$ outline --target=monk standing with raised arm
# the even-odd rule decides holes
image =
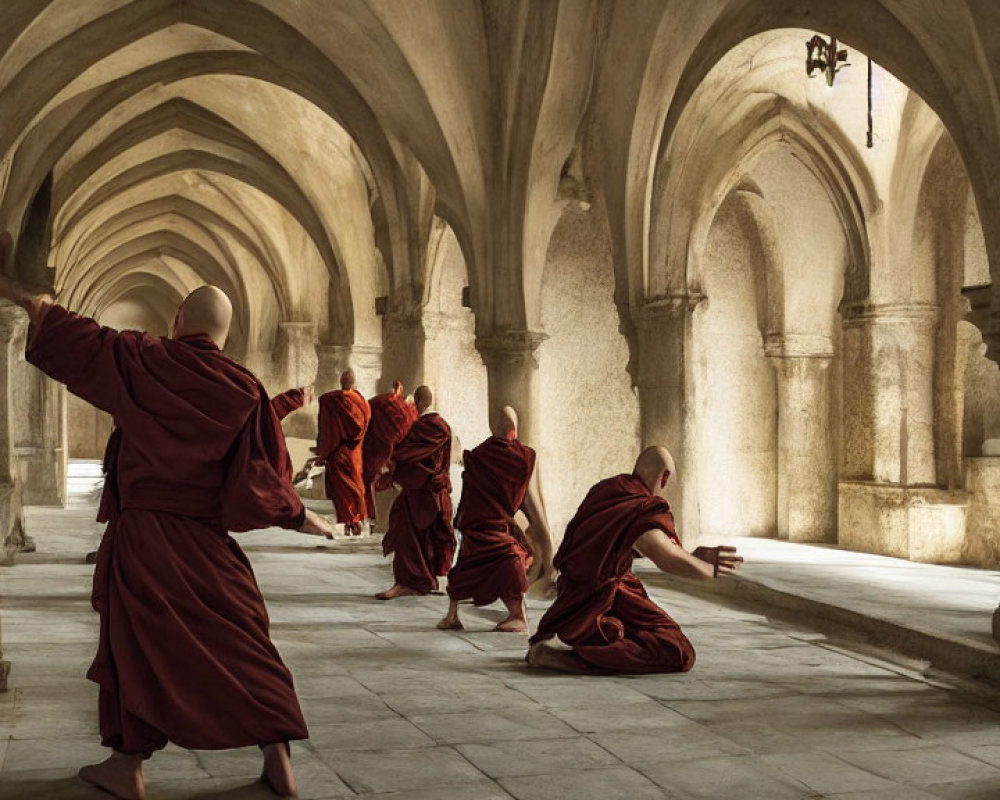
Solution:
[[[403,440],[418,416],[416,406],[405,399],[402,383],[396,379],[390,392],[378,395],[370,399],[371,418],[363,447],[363,479],[366,491],[367,517],[374,521],[376,517],[375,491],[379,491],[387,480],[382,478],[383,471],[392,456],[395,446]]]
[[[629,674],[688,671],[694,664],[695,651],[674,620],[649,598],[640,581],[632,571],[633,550],[650,558],[659,569],[681,576],[710,580],[736,569],[742,560],[732,547],[697,548],[691,555],[679,545],[668,503],[656,493],[664,488],[675,466],[667,449],[652,446],[641,453],[631,475],[622,474],[600,482],[591,489],[568,526],[554,563],[560,574],[557,599],[542,618],[527,655],[529,665],[580,673]],[[573,649],[560,651],[544,643],[555,636]]]
[[[98,684],[101,740],[114,751],[107,761],[81,769],[80,777],[118,797],[139,800],[145,796],[141,762],[170,741],[192,749],[224,749],[258,744],[264,752],[263,780],[282,797],[297,794],[286,743],[308,736],[290,675],[269,637],[267,612],[248,560],[227,532],[277,526],[333,537],[329,523],[305,509],[290,485],[291,468],[282,433],[267,396],[256,377],[221,353],[233,311],[227,297],[213,286],[194,290],[178,309],[171,338],[156,338],[137,332],[114,332],[25,290],[0,273],[0,295],[27,310],[30,322],[26,359],[74,393],[114,416],[118,431],[102,504],[102,520],[109,522],[98,553],[92,600],[101,622],[99,649],[87,676]],[[0,257],[5,261],[12,242],[7,234],[0,236]]]
[[[317,449],[319,462],[325,465],[325,485],[327,498],[333,502],[338,522],[343,523],[347,535],[360,535],[362,520],[366,518],[366,490],[363,478],[363,443],[371,416],[369,404],[355,388],[356,379],[353,370],[347,370],[340,375],[341,389],[320,396]]]
[[[530,558],[547,559],[551,567],[551,546],[536,553],[514,520],[517,510],[523,510],[531,528],[542,531],[548,537],[548,526],[532,481],[535,463],[535,451],[517,440],[517,415],[513,408],[505,405],[493,424],[493,435],[471,451],[465,451],[462,493],[454,525],[461,531],[462,541],[457,561],[448,574],[449,610],[437,627],[441,629],[463,629],[458,613],[460,601],[470,599],[478,606],[487,605],[499,599],[505,604],[509,615],[495,627],[496,631],[524,633],[529,631],[524,598],[529,586],[527,567]]]
[[[280,422],[292,413],[312,403],[314,398],[314,390],[312,386],[303,387],[290,389],[272,398],[271,405]]]
[[[452,433],[450,428],[440,415],[430,410],[433,399],[429,386],[419,386],[414,395],[415,405],[420,415],[403,440],[395,447],[391,465],[392,479],[403,489],[391,507],[388,530],[383,539],[384,555],[394,553],[393,568],[395,583],[390,589],[375,596],[379,599],[387,600],[402,596],[427,594],[438,586],[437,577],[447,574],[454,554],[455,540],[452,524],[451,484],[449,475]]]

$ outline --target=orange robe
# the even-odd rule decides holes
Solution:
[[[364,519],[366,510],[365,487],[362,476],[362,446],[371,416],[369,405],[362,395],[354,389],[332,391],[321,396],[319,403],[319,417],[317,455],[326,463],[325,477],[326,495],[334,504],[338,521],[347,525],[354,525]]]
[[[438,587],[437,576],[447,575],[454,554],[455,540],[452,524],[451,484],[449,474],[452,433],[449,426],[437,413],[430,413],[422,416],[414,423],[406,437],[395,447],[393,457],[393,479],[403,489],[390,508],[388,530],[383,539],[384,555],[394,553],[393,570],[396,583],[425,594]]]
[[[542,618],[536,634],[530,640],[532,644],[557,636],[571,647],[582,666],[595,672],[629,674],[687,671],[693,666],[696,652],[675,621],[648,597],[640,580],[631,570],[635,541],[648,530],[660,529],[677,542],[672,515],[666,501],[650,492],[637,477],[623,474],[600,482],[591,489],[568,526],[554,563],[560,573],[557,599]]]
[[[98,650],[87,677],[99,684],[99,719],[103,743],[121,752],[147,756],[170,741],[190,749],[221,749],[307,738],[308,734],[289,674],[269,637],[267,612],[248,560],[229,532],[272,526],[300,528],[305,512],[290,483],[291,466],[279,424],[264,389],[251,373],[222,354],[208,337],[156,338],[136,332],[116,332],[53,305],[29,334],[27,360],[72,392],[113,416],[117,426],[108,447],[106,462],[109,472],[99,518],[109,523],[98,552],[91,601],[101,617]]]
[[[407,434],[419,415],[415,406],[393,392],[375,396],[370,399],[371,417],[369,428],[363,446],[363,480],[366,492],[367,515],[371,519],[375,519],[374,485],[381,471],[392,456],[394,448]]]
[[[491,437],[471,451],[465,451],[462,495],[454,525],[461,531],[462,539],[457,561],[448,574],[448,594],[452,600],[472,599],[476,605],[487,605],[498,599],[515,602],[521,600],[528,588],[527,569],[530,547],[512,518],[524,501],[535,463],[535,451],[515,439]]]
[[[295,388],[286,391],[276,396],[271,399],[271,404],[274,411],[279,420],[283,420],[293,412],[303,407],[306,398],[305,391],[301,388]]]

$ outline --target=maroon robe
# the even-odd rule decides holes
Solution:
[[[305,403],[306,395],[305,390],[301,388],[289,389],[283,393],[276,396],[271,399],[271,405],[279,421],[284,419],[292,413],[303,407]]]
[[[568,526],[553,565],[560,571],[557,598],[540,621],[536,634],[530,640],[532,644],[557,636],[572,648],[582,665],[594,672],[632,674],[687,671],[693,666],[696,653],[676,622],[648,597],[640,580],[631,570],[636,540],[647,531],[659,528],[677,543],[672,514],[666,501],[650,492],[636,476],[623,474],[600,482],[591,489]]]
[[[364,440],[362,476],[366,493],[367,516],[371,519],[375,519],[374,485],[381,471],[392,456],[394,448],[407,434],[419,415],[415,406],[394,393],[390,392],[372,397],[369,402],[371,414],[369,427]]]
[[[528,588],[527,565],[531,550],[523,534],[512,518],[523,503],[535,464],[535,451],[515,439],[491,437],[471,451],[465,451],[462,493],[454,525],[462,532],[462,541],[457,561],[448,574],[448,594],[452,600],[472,599],[476,605],[487,605],[498,599],[511,602],[520,602]]]
[[[333,501],[338,522],[348,525],[355,525],[366,517],[366,490],[362,475],[362,447],[371,416],[369,405],[363,396],[353,389],[328,392],[320,397],[317,454],[325,464],[325,479],[326,497]]]
[[[306,512],[290,484],[291,466],[279,424],[263,388],[252,374],[223,355],[211,340],[201,335],[172,340],[134,332],[117,333],[53,305],[29,335],[27,359],[70,391],[114,416],[117,427],[106,461],[111,472],[102,501],[102,517],[109,523],[98,552],[92,599],[101,624],[98,652],[87,676],[100,685],[99,712],[102,743],[121,752],[148,755],[170,741],[187,748],[220,749],[307,738],[308,734],[289,674],[270,638],[267,612],[249,562],[228,532],[272,526],[299,528]]]
[[[390,508],[388,530],[383,539],[384,555],[394,553],[393,570],[396,583],[426,594],[438,586],[437,576],[447,575],[454,554],[455,538],[451,523],[452,509],[450,494],[451,488],[449,473],[452,435],[450,427],[436,412],[422,416],[414,423],[406,437],[395,447],[393,457],[393,479],[403,489]]]

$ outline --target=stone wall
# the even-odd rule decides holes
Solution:
[[[600,479],[631,470],[639,448],[639,408],[627,374],[628,347],[618,330],[619,320],[613,300],[614,286],[610,245],[603,218],[597,210],[583,211],[572,207],[566,210],[554,231],[547,258],[542,287],[542,320],[549,339],[538,348],[541,417],[536,427],[540,432],[538,467],[545,502],[554,538],[561,539],[565,527],[590,487]]]

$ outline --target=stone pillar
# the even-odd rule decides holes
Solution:
[[[905,485],[934,485],[936,481],[934,446],[934,360],[937,307],[929,304],[915,304],[875,306],[864,304],[844,309],[844,476],[851,479]]]
[[[317,351],[317,336],[315,323],[309,322],[290,321],[279,324],[274,359],[275,366],[274,373],[275,379],[274,393],[279,393],[288,389],[311,385],[316,381],[319,362]],[[284,425],[287,435],[307,439],[315,439],[317,432],[317,421],[315,409],[304,409],[289,416]]]
[[[527,444],[537,449],[540,445],[538,434],[539,425],[538,368],[535,352],[539,346],[548,336],[542,332],[528,331],[505,331],[477,337],[476,346],[487,369],[489,408],[489,419],[492,420],[503,406],[510,405],[516,409],[519,419],[519,438]]]
[[[375,345],[369,345],[355,344],[351,349],[351,355],[350,366],[355,372],[358,390],[367,397],[374,395],[378,391],[380,376],[384,373],[383,366],[382,347]],[[409,393],[416,387],[407,387]]]
[[[64,506],[66,502],[67,455],[67,415],[66,388],[24,363],[19,370],[24,381],[29,384],[32,401],[26,411],[27,429],[17,441],[15,452],[18,465],[18,473],[23,489],[22,501],[27,505]]]
[[[378,385],[379,393],[389,391],[394,380],[402,381],[406,394],[412,394],[416,387],[425,382],[424,371],[424,358],[425,336],[420,309],[403,312],[390,312],[383,316],[382,370]]]
[[[692,349],[694,312],[705,297],[699,294],[687,294],[668,297],[648,303],[633,312],[636,329],[636,362],[634,380],[639,396],[642,446],[662,445],[668,448],[674,457],[677,472],[668,485],[667,496],[673,511],[679,532],[688,542],[695,539],[699,529],[698,504],[698,478],[696,471],[694,424],[692,409]]]
[[[776,369],[778,415],[777,524],[778,538],[798,542],[836,542],[837,492],[835,454],[831,438],[829,368],[833,355],[832,341],[827,337],[786,334],[767,338],[764,351]]]
[[[340,388],[340,374],[351,367],[351,359],[352,347],[347,345],[323,343],[317,346],[317,373],[315,383],[315,390],[317,398],[323,394]]]
[[[21,484],[17,479],[16,448],[17,432],[14,425],[19,372],[25,366],[21,363],[27,326],[27,317],[19,307],[0,302],[0,565],[12,564],[16,556],[27,544],[23,523]],[[0,661],[0,683],[5,677],[5,663]]]

